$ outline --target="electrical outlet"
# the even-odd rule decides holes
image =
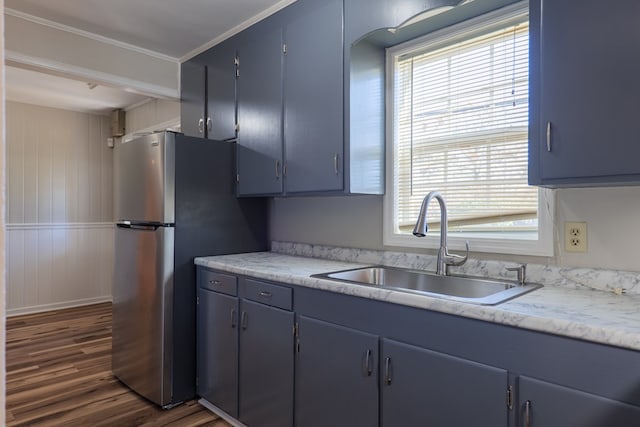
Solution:
[[[565,251],[570,252],[587,252],[587,222],[565,222],[564,226],[565,244]]]

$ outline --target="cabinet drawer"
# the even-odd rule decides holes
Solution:
[[[218,273],[203,269],[201,268],[199,278],[199,287],[234,296],[237,296],[237,278],[234,276]]]
[[[259,281],[247,279],[245,281],[244,293],[243,297],[247,299],[265,304],[287,310],[292,310],[292,289],[285,287]]]

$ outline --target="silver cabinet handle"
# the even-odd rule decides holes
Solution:
[[[235,328],[236,326],[236,311],[237,310],[233,309],[231,311],[231,328]]]
[[[207,131],[209,131],[209,133],[212,129],[212,121],[211,117],[207,117],[206,123]]]
[[[243,311],[241,317],[241,328],[244,330],[246,330],[248,325],[248,319],[247,312],[245,311]]]
[[[198,129],[199,133],[203,134],[204,132],[204,119],[202,118],[201,117],[198,121]]]
[[[275,173],[276,179],[279,179],[280,177],[280,160],[276,160],[275,165]]]
[[[392,381],[391,374],[391,358],[386,356],[385,361],[385,382],[387,385],[391,385]]]
[[[273,296],[272,295],[270,292],[265,291],[261,291],[259,294],[259,296],[264,298],[269,299]]]
[[[365,359],[365,365],[364,367],[367,374],[367,376],[371,376],[373,371],[372,364],[372,351],[371,349],[367,349]]]
[[[547,123],[546,137],[547,147],[547,151],[550,152],[551,152],[551,132],[552,130],[551,123],[549,120]]]
[[[221,281],[219,280],[213,279],[209,281],[209,284],[214,285],[220,285],[221,283]]]
[[[338,153],[335,153],[334,158],[334,171],[337,176],[339,172],[338,166],[339,168],[338,159],[339,161],[339,157]]]
[[[531,402],[532,401],[528,400],[525,403],[524,423],[525,427],[531,427]]]

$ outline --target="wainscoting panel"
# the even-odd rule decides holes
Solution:
[[[109,134],[109,117],[12,102],[7,102],[7,172],[7,224],[95,223],[113,221],[113,149],[106,147]]]
[[[8,224],[6,237],[7,247],[7,316],[95,303],[111,300],[111,287],[114,244],[114,227],[112,223],[78,223],[74,224]]]

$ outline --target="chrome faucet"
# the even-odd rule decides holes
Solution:
[[[448,225],[447,210],[445,201],[441,194],[435,190],[427,194],[423,200],[417,221],[412,234],[417,237],[425,237],[428,230],[427,221],[427,209],[430,202],[434,197],[438,201],[441,215],[440,224],[441,229],[440,236],[440,246],[437,257],[436,275],[448,275],[448,270],[449,266],[458,266],[462,265],[467,261],[469,252],[469,245],[466,241],[466,254],[464,257],[459,255],[449,253],[447,247],[447,239]]]

